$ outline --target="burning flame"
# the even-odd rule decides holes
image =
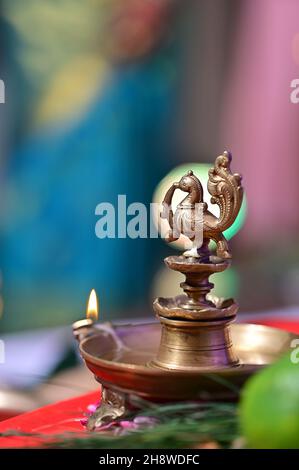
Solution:
[[[94,321],[97,321],[98,317],[98,302],[96,293],[95,289],[92,289],[90,293],[89,300],[88,300],[86,316]]]

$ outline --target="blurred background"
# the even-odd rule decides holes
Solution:
[[[290,101],[290,82],[299,76],[299,2],[294,0],[138,0],[26,0],[2,0],[0,26],[1,44],[0,77],[5,83],[5,104],[0,104],[0,238],[1,302],[0,337],[6,339],[6,361],[0,368],[3,383],[15,390],[30,390],[28,398],[43,403],[65,396],[68,386],[72,394],[79,382],[76,372],[69,385],[54,387],[53,395],[41,382],[77,360],[69,333],[69,324],[85,315],[86,301],[91,288],[96,288],[100,301],[100,318],[105,321],[152,316],[151,305],[153,297],[179,291],[178,282],[162,266],[162,259],[173,250],[160,239],[98,239],[95,235],[95,206],[104,201],[116,205],[118,194],[126,194],[128,203],[138,201],[149,205],[161,180],[178,165],[194,163],[200,174],[225,148],[233,153],[233,170],[243,174],[247,200],[246,221],[233,241],[234,266],[217,280],[217,292],[224,296],[236,296],[240,305],[240,314],[273,310],[297,314],[299,295],[298,197],[299,108]],[[29,369],[20,374],[20,354]]]

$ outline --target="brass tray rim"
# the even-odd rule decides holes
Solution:
[[[242,371],[255,371],[264,368],[268,364],[251,364],[241,363],[230,368],[218,368],[207,370],[198,371],[198,370],[161,369],[154,367],[148,367],[145,365],[141,365],[126,363],[120,363],[105,359],[95,357],[85,351],[84,350],[84,345],[91,339],[101,335],[101,330],[99,327],[99,332],[82,340],[79,346],[80,354],[87,363],[90,363],[98,367],[104,367],[107,369],[117,371],[130,371],[148,376],[163,376],[176,374],[176,376],[187,377],[198,375],[208,375],[212,374],[231,375],[238,375],[242,369]],[[288,337],[290,341],[298,336],[296,334],[278,328],[252,323],[237,323],[230,326],[233,328],[246,327],[251,326],[258,330],[275,331],[281,333],[285,333],[286,337]],[[131,327],[158,325],[158,322],[147,322],[145,323],[116,324],[110,323],[111,327],[115,330],[127,327]]]

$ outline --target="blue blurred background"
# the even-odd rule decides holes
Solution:
[[[118,194],[127,194],[128,204],[137,201],[149,203],[157,185],[172,168],[184,162],[212,162],[226,147],[234,153],[233,170],[242,172],[249,202],[247,222],[234,243],[235,263],[238,267],[224,284],[224,293],[237,296],[244,311],[299,304],[298,286],[299,279],[297,235],[298,229],[298,109],[289,100],[291,80],[299,74],[298,30],[298,2],[214,0],[180,2],[173,0],[26,0],[1,0],[1,76],[6,86],[6,103],[0,106],[1,238],[0,257],[1,279],[1,313],[0,332],[66,325],[83,316],[89,291],[94,287],[100,296],[102,320],[152,315],[150,304],[154,293],[162,294],[162,275],[155,277],[162,265],[161,259],[171,250],[161,240],[97,239],[94,230],[96,221],[95,208],[102,200],[116,205]]]
[[[171,167],[170,138],[175,112],[175,95],[178,81],[179,41],[173,31],[165,38],[167,22],[171,22],[171,2],[109,1],[40,1],[28,0],[25,9],[23,1],[3,2],[2,28],[4,39],[3,78],[6,84],[6,104],[2,109],[2,160],[1,265],[3,284],[4,313],[0,330],[20,329],[69,323],[85,314],[86,299],[92,286],[96,288],[101,300],[103,319],[119,317],[126,311],[132,315],[140,305],[145,305],[155,260],[153,243],[149,240],[98,240],[95,235],[95,208],[102,200],[117,205],[117,194],[126,194],[128,203],[136,201],[150,203],[154,187]]]

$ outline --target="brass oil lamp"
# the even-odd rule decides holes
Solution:
[[[180,256],[170,256],[164,260],[168,268],[184,274],[186,280],[180,284],[184,293],[176,297],[156,299],[153,306],[158,322],[143,324],[114,325],[109,323],[96,324],[97,304],[95,293],[91,295],[87,318],[74,323],[73,332],[79,343],[80,352],[88,367],[102,385],[103,389],[101,406],[95,415],[98,422],[120,416],[125,410],[126,401],[132,394],[155,401],[233,399],[250,375],[276,360],[280,355],[289,350],[293,336],[287,332],[264,326],[249,324],[233,324],[239,307],[233,299],[219,299],[209,293],[214,285],[208,280],[212,274],[223,272],[231,265],[231,253],[223,232],[233,224],[241,207],[243,192],[240,175],[230,172],[231,156],[227,151],[217,157],[213,168],[209,171],[208,190],[211,196],[211,202],[218,205],[220,214],[217,218],[211,213],[203,199],[203,189],[199,180],[191,170],[168,189],[163,202],[161,217],[168,221],[169,229],[166,239],[170,244],[183,234],[193,245]],[[172,199],[177,188],[185,192],[186,196],[173,212]],[[212,253],[209,248],[210,240],[216,242],[216,252]]]

